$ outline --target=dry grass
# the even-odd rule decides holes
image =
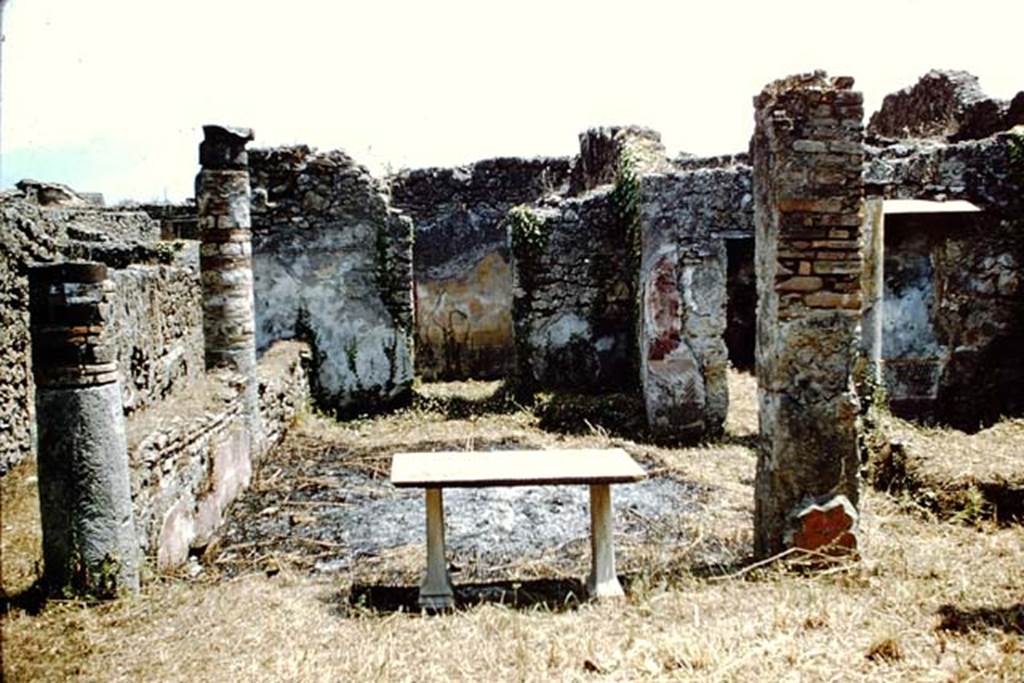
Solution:
[[[863,504],[864,562],[811,575],[776,566],[722,575],[689,563],[684,553],[668,575],[640,575],[623,603],[587,604],[572,610],[522,609],[490,604],[432,617],[351,606],[343,579],[328,579],[290,570],[192,582],[167,578],[148,584],[139,598],[91,607],[72,602],[51,602],[37,615],[15,607],[2,618],[4,680],[197,680],[640,680],[1021,680],[1024,663],[1024,531],[1019,526],[970,526],[938,520],[882,493],[866,491]],[[707,532],[749,540],[754,456],[745,444],[756,429],[750,378],[732,377],[738,389],[724,444],[688,449],[662,449],[616,440],[596,426],[589,436],[542,433],[529,412],[467,414],[454,419],[425,406],[393,416],[340,425],[307,416],[293,435],[296,444],[344,443],[368,472],[380,472],[391,449],[440,444],[480,446],[511,438],[539,446],[560,443],[622,443],[650,463],[704,483],[715,492],[722,513],[693,524],[721,525]],[[23,587],[38,555],[37,521],[28,466],[3,479],[4,585],[9,590]]]
[[[34,461],[20,463],[0,479],[0,586],[5,596],[22,593],[28,589],[39,575],[42,553],[37,481]]]
[[[946,516],[972,522],[992,518],[1004,521],[1019,520],[1024,516],[1024,419],[1007,419],[978,433],[968,434],[956,430],[932,427],[923,428],[895,418],[886,418],[883,427],[890,441],[897,443],[894,448],[884,449],[879,466],[879,483],[886,488],[907,490],[918,503]]]

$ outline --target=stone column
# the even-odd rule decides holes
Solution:
[[[43,537],[44,581],[49,590],[110,597],[125,591],[139,590],[139,549],[133,523],[126,436],[115,352],[107,326],[113,284],[107,277],[107,266],[94,263],[66,263],[31,268],[29,274],[32,359],[36,389],[38,480]]]
[[[256,355],[250,207],[250,186],[246,145],[254,136],[250,129],[206,125],[199,153],[202,169],[197,179],[197,215],[201,241],[200,264],[202,285],[206,365],[208,369],[225,368],[242,375],[243,383],[243,398],[253,452],[258,453],[263,442],[259,406]]]
[[[760,439],[755,498],[755,551],[760,557],[770,556],[788,548],[855,548],[859,485],[858,430],[858,401],[852,376],[860,347],[863,203],[863,95],[852,90],[852,78],[828,78],[822,71],[773,82],[755,99],[754,174],[758,318],[757,363],[759,385]]]

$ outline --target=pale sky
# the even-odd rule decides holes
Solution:
[[[752,130],[752,98],[769,80],[817,68],[855,77],[870,116],[885,94],[911,84],[931,68],[962,68],[979,76],[985,92],[1007,100],[1024,87],[1022,40],[1024,3],[1019,0],[868,0],[838,3],[825,0],[760,2],[620,0],[399,1],[123,0],[8,0],[3,9],[1,184],[6,187],[25,176],[68,183],[78,190],[103,192],[109,202],[127,198],[180,200],[191,195],[201,124],[213,122],[254,127],[257,146],[305,143],[324,149],[342,148],[373,169],[459,164],[495,156],[567,155],[576,152],[578,132],[595,125],[637,123],[658,129],[671,153],[721,154],[745,150]]]

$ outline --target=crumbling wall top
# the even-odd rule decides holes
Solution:
[[[627,155],[637,174],[667,171],[670,167],[660,133],[652,129],[634,125],[592,127],[579,135],[580,151],[573,167],[570,182],[570,194],[579,194],[603,185],[614,183],[622,161]]]
[[[965,71],[951,70],[932,70],[920,78],[916,84],[886,96],[880,109],[870,119],[868,133],[874,136],[899,139],[914,138],[936,138],[954,141],[985,138],[996,132],[1010,128],[1024,121],[1024,93],[1019,93],[1012,104],[989,97],[982,91],[977,77]]]
[[[820,91],[851,90],[854,84],[854,79],[849,76],[843,76],[829,77],[825,71],[821,70],[793,75],[772,82],[765,86],[761,93],[754,98],[755,109],[762,109],[774,100],[784,97],[794,91]]]
[[[42,207],[97,207],[102,205],[89,200],[90,194],[84,195],[63,184],[51,182],[43,182],[31,179],[24,179],[16,184],[17,193],[10,193],[10,198],[19,198]]]

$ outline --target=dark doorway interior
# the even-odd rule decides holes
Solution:
[[[727,325],[725,336],[730,361],[737,369],[753,371],[755,367],[756,315],[757,296],[754,263],[754,239],[750,238],[726,239],[727,255]]]

